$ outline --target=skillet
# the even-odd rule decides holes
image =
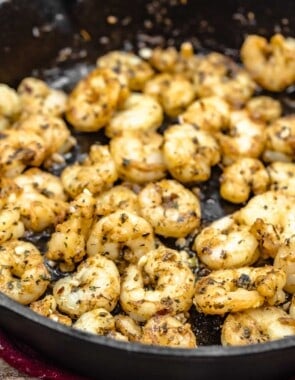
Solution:
[[[155,0],[151,1],[133,0],[126,2],[115,0],[102,1],[88,0],[49,1],[1,0],[0,5],[0,81],[15,87],[24,76],[32,75],[42,78],[54,87],[68,91],[94,64],[97,56],[111,50],[119,49],[132,50],[147,46],[178,46],[182,41],[190,39],[197,51],[217,50],[239,60],[238,50],[246,33],[256,33],[268,37],[276,31],[294,37],[295,27],[295,6],[292,0],[247,1],[235,0],[220,1],[190,0]],[[98,379],[188,379],[215,379],[220,377],[230,379],[290,379],[295,373],[295,337],[257,345],[242,347],[221,347],[217,338],[221,320],[192,314],[198,325],[203,327],[203,333],[199,331],[201,346],[195,350],[145,346],[120,342],[78,331],[56,323],[37,314],[0,294],[0,326],[11,334],[24,341],[61,365],[86,376]],[[218,194],[218,171],[213,178],[201,187],[203,215],[204,222],[208,222],[233,211],[233,206],[221,200]],[[103,137],[95,134],[76,134],[80,146],[70,159],[84,152],[94,140]],[[287,111],[294,111],[294,92],[291,88],[279,97]]]

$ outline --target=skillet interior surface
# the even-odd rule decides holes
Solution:
[[[98,55],[114,49],[120,49],[136,51],[141,47],[176,46],[186,40],[191,41],[197,51],[205,52],[211,50],[220,51],[239,61],[239,49],[246,33],[256,33],[268,37],[276,31],[291,36],[295,29],[294,5],[292,0],[284,2],[284,7],[279,1],[260,2],[250,1],[246,4],[242,1],[210,2],[210,7],[205,0],[191,1],[164,0],[160,1],[129,1],[127,7],[125,2],[112,0],[106,4],[101,1],[44,1],[28,2],[22,0],[0,2],[0,82],[16,86],[23,77],[30,75],[42,78],[52,86],[69,91],[78,80],[92,68]],[[59,325],[36,314],[1,295],[0,300],[0,322],[2,326],[60,363],[85,375],[90,375],[96,378],[113,379],[121,377],[149,379],[153,377],[175,379],[214,378],[218,375],[230,378],[289,378],[295,371],[293,360],[295,349],[295,338],[260,345],[240,348],[224,348],[217,345],[220,319],[194,315],[202,331],[197,331],[202,347],[196,350],[176,350],[149,347],[110,341],[106,338],[91,336]],[[217,167],[211,180],[201,186],[203,222],[207,223],[234,210],[234,206],[220,199]],[[80,148],[74,151],[69,161],[84,153],[95,140],[104,141],[101,134],[76,134]],[[294,111],[294,92],[292,88],[279,96],[286,111]],[[33,240],[37,237],[27,237]]]

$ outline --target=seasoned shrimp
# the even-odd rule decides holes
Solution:
[[[88,258],[79,265],[77,271],[70,275],[57,281],[54,285],[53,290],[53,294],[57,303],[59,310],[74,318],[81,316],[84,313],[97,308],[104,308],[108,311],[112,311],[116,305],[120,294],[120,276],[116,265],[110,260],[100,255],[96,255]]]
[[[100,217],[108,215],[118,210],[123,210],[131,212],[137,214],[139,213],[139,208],[138,197],[136,193],[123,184],[115,186],[96,197],[96,201],[95,214]]]
[[[139,258],[155,248],[155,243],[153,229],[149,222],[148,222],[143,218],[125,210],[119,210],[102,218],[92,226],[87,244],[87,253],[89,256],[102,255],[111,259],[117,262],[123,259],[132,263],[137,263]]]
[[[249,198],[251,193],[256,194],[264,193],[268,188],[270,180],[268,172],[260,160],[253,158],[242,157],[237,159],[236,161],[223,169],[223,172],[220,178],[221,185],[220,186],[220,191],[221,197],[233,203],[241,203],[246,202]]]
[[[161,179],[165,177],[166,169],[162,152],[163,137],[159,134],[153,131],[145,132],[126,131],[110,140],[110,152],[115,163],[118,174],[121,179],[140,184]]]
[[[157,234],[167,237],[184,237],[199,227],[201,215],[200,203],[198,199],[191,191],[187,189],[175,180],[167,180],[165,179],[155,183],[148,183],[139,193],[139,202],[141,215],[152,225]]]
[[[70,197],[74,198],[80,194],[86,187],[94,196],[105,190],[109,189],[118,178],[118,176],[113,158],[111,156],[108,145],[102,146],[93,144],[90,148],[90,152],[82,164],[76,163],[67,167],[62,171],[61,178],[62,183],[66,192]]]
[[[169,127],[164,133],[164,139],[163,152],[165,162],[170,173],[174,178],[183,183],[193,183],[208,180],[211,174],[211,167],[217,164],[220,160],[220,149],[214,137],[209,132],[200,130],[189,124],[177,124]]]
[[[234,269],[228,269],[215,271],[205,277],[199,279],[196,283],[196,289],[194,299],[194,303],[198,311],[207,314],[211,314],[222,315],[229,312],[237,312],[252,308],[256,308],[266,304],[273,305],[282,303],[285,299],[285,294],[283,290],[286,280],[286,276],[284,271],[277,269],[272,266],[267,266],[263,267],[245,267]]]
[[[229,106],[227,102],[221,98],[217,96],[211,96],[198,100],[192,103],[179,117],[180,123],[186,123],[194,125],[203,130],[206,130],[210,132],[217,132],[228,125],[230,120],[230,110]]]
[[[55,260],[59,262],[62,271],[71,271],[75,269],[75,264],[81,261],[86,254],[86,244],[93,219],[95,207],[95,200],[90,192],[84,190],[75,200],[70,203],[69,208],[69,214],[66,220],[56,226],[55,231],[51,236],[48,242],[46,256],[50,260]]]
[[[110,120],[105,130],[106,135],[111,138],[122,133],[124,131],[137,131],[141,132],[148,131],[154,131],[160,126],[163,120],[163,110],[159,103],[151,96],[139,93],[132,93],[123,104],[121,108],[117,112]]]
[[[22,80],[19,85],[17,89],[21,102],[22,106],[22,114],[42,114],[56,116],[60,116],[66,111],[67,95],[63,91],[54,89],[49,87],[45,82],[39,79],[31,77],[27,77]]]
[[[0,245],[0,291],[21,304],[27,305],[36,300],[44,294],[49,284],[50,277],[42,258],[41,254],[37,248],[31,243],[17,240],[11,240]]]
[[[234,215],[229,215],[215,221],[201,231],[197,236],[194,242],[193,247],[201,261],[207,265],[210,269],[214,270],[236,268],[253,264],[259,257],[258,245],[257,241],[247,226],[239,226],[234,219]]]
[[[247,103],[245,107],[253,119],[257,119],[266,122],[270,122],[280,117],[282,113],[282,107],[280,101],[274,99],[269,96],[264,96],[256,96],[250,99]]]
[[[76,130],[86,132],[93,132],[98,130],[105,126],[110,120],[118,105],[125,100],[128,95],[127,83],[121,83],[122,77],[119,78],[112,70],[103,68],[97,68],[88,74],[86,77],[79,81],[77,85],[69,95],[67,104],[66,117],[69,122]]]
[[[132,318],[138,321],[145,321],[157,314],[167,314],[174,315],[188,311],[192,304],[192,300],[194,293],[194,276],[185,259],[180,252],[162,246],[147,253],[145,256],[141,257],[137,265],[133,264],[127,267],[123,276],[121,284],[120,304],[124,311]]]
[[[45,297],[40,300],[32,302],[30,305],[30,309],[31,309],[41,315],[51,319],[54,321],[70,326],[72,325],[72,319],[67,316],[58,312],[57,307],[57,305],[55,299],[52,295],[46,295]]]
[[[267,166],[267,169],[270,179],[271,184],[270,189],[286,193],[295,196],[295,163],[287,162],[274,162]]]
[[[19,97],[16,91],[12,88],[5,84],[0,83],[0,130],[5,129],[11,125],[15,121],[19,115],[21,111],[21,102]]]
[[[193,332],[189,323],[183,323],[176,318],[170,315],[156,315],[149,319],[142,329],[142,337],[140,341],[141,343],[148,344],[181,348],[197,348],[196,337]]]
[[[171,117],[175,117],[185,110],[190,103],[194,100],[195,96],[194,88],[191,82],[182,75],[179,74],[175,75],[165,73],[157,75],[146,83],[144,89],[144,93],[154,97],[162,106],[166,114]]]
[[[21,219],[21,215],[18,206],[14,204],[10,204],[9,201],[5,195],[5,191],[2,186],[6,186],[2,178],[0,183],[1,189],[0,201],[1,205],[0,210],[0,244],[6,241],[21,238],[24,234],[25,230],[24,225]],[[4,199],[1,199],[3,195]]]
[[[286,162],[290,162],[294,159],[295,151],[295,114],[289,114],[273,121],[265,130],[266,134],[266,143],[265,150],[263,156],[264,161],[269,162],[281,161]]]
[[[133,342],[139,342],[141,338],[142,334],[142,331],[141,326],[139,326],[137,322],[128,316],[128,315],[119,314],[114,317],[115,319],[115,324],[116,330],[124,336],[128,338],[128,341]]]
[[[143,88],[145,83],[155,74],[149,63],[145,61],[138,56],[133,53],[129,52],[119,51],[112,51],[98,58],[96,63],[99,68],[107,68],[112,70],[120,76],[123,76],[127,78],[128,85],[131,90],[135,91],[139,91]]]
[[[233,314],[229,314],[223,323],[221,339],[223,346],[238,346],[265,342],[283,338],[289,336],[295,335],[295,319],[278,307],[271,307],[269,306],[260,308],[247,310]]]
[[[259,120],[255,120],[251,119],[247,111],[243,110],[240,110],[231,112],[230,123],[226,129],[221,132],[216,134],[216,136],[221,148],[224,164],[228,165],[241,157],[259,158],[264,149],[266,137],[265,136],[265,124]]]
[[[286,38],[280,34],[275,34],[270,38],[269,43],[265,37],[254,35],[247,36],[241,47],[240,53],[243,64],[256,82],[265,89],[272,91],[278,92],[295,83],[295,38]]]
[[[284,290],[289,293],[295,293],[295,235],[290,236],[292,237],[286,239],[282,245],[280,246],[274,259],[274,267],[283,270],[286,274],[286,283],[284,287]]]

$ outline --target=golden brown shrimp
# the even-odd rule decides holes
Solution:
[[[19,97],[17,93],[14,89],[3,83],[0,83],[0,130],[8,128],[18,117],[21,111],[21,102]]]
[[[245,106],[246,109],[249,113],[253,119],[257,119],[266,122],[270,122],[280,117],[282,113],[282,107],[280,101],[276,100],[269,96],[265,96],[261,95],[262,96],[256,96],[250,99]]]
[[[294,195],[295,197],[295,163],[291,162],[282,162],[276,161],[278,162],[273,162],[267,166],[267,171],[269,175],[271,184],[270,189],[273,190],[283,192],[287,194]]]
[[[72,319],[67,316],[58,312],[57,307],[57,305],[55,299],[52,295],[46,295],[45,297],[40,300],[35,301],[30,304],[30,309],[43,316],[51,319],[54,321],[70,326],[72,325]]]
[[[289,293],[295,293],[295,235],[293,235],[289,238],[287,238],[279,248],[276,255],[274,259],[274,267],[283,270],[286,274],[286,283],[284,287],[284,290]]]

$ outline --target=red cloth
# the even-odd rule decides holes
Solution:
[[[0,357],[11,366],[21,372],[32,377],[49,380],[88,380],[84,377],[75,375],[68,371],[57,367],[56,365],[43,357],[31,348],[25,344],[7,336],[5,333],[0,330]]]

